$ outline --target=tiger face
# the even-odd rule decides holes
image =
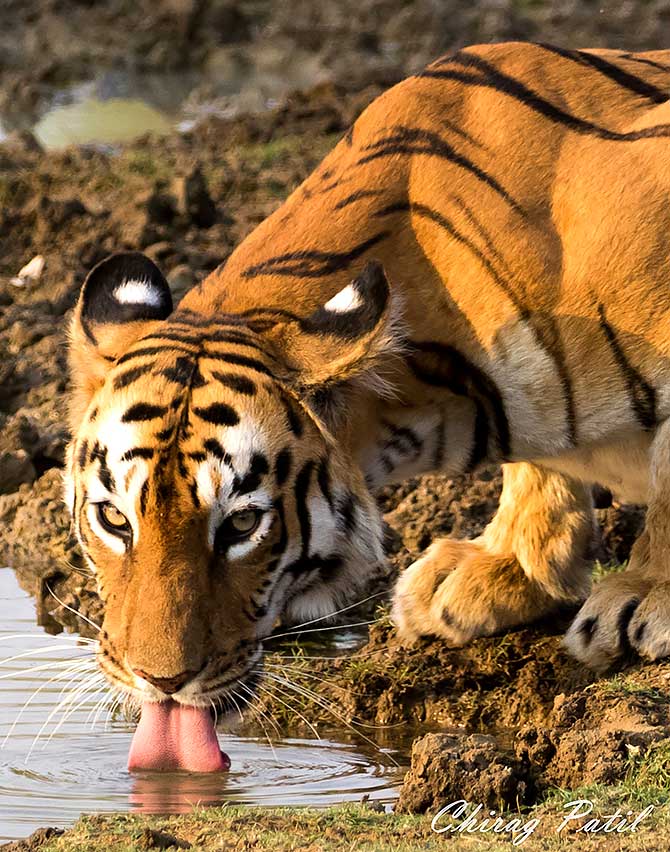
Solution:
[[[113,686],[143,702],[166,700],[201,707],[215,703],[227,710],[249,702],[262,665],[262,644],[278,621],[294,622],[327,616],[352,599],[383,565],[381,520],[358,464],[347,451],[346,420],[340,422],[337,442],[331,434],[345,397],[392,341],[389,289],[380,267],[371,265],[342,293],[304,319],[271,311],[242,314],[173,309],[166,281],[151,261],[137,253],[114,255],[97,266],[86,279],[71,326],[72,416],[73,438],[69,447],[66,488],[75,527],[86,560],[95,573],[105,608],[98,653],[99,665]]]

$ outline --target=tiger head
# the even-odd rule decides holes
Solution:
[[[93,269],[84,284],[70,329],[72,439],[68,453],[66,492],[78,538],[105,605],[98,655],[100,666],[113,686],[141,701],[163,701],[168,696],[179,703],[200,707],[216,702],[229,710],[250,698],[262,664],[262,644],[278,621],[294,623],[329,615],[351,600],[384,565],[381,518],[350,447],[345,403],[394,342],[393,321],[388,284],[380,265],[369,264],[358,278],[304,319],[285,311],[257,309],[238,314],[199,310],[197,299],[174,311],[168,285],[156,265],[139,253],[112,255]]]

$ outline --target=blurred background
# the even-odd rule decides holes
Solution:
[[[17,129],[35,128],[37,138],[50,147],[97,138],[116,142],[142,130],[165,131],[174,126],[188,130],[200,117],[212,114],[229,117],[243,111],[255,111],[276,105],[290,91],[329,81],[351,92],[374,83],[385,85],[395,82],[446,51],[473,43],[512,39],[548,41],[572,47],[610,47],[631,50],[660,48],[670,29],[670,4],[662,0],[617,0],[611,3],[588,0],[346,0],[337,3],[314,0],[75,0],[2,0],[0,36],[0,138]]]

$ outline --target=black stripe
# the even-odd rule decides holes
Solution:
[[[206,335],[203,342],[210,343],[229,343],[257,350],[269,357],[269,354],[266,348],[250,334],[246,334],[241,331],[229,331],[229,330]]]
[[[155,435],[155,438],[160,442],[167,441],[172,437],[176,427],[174,425],[158,431]]]
[[[377,197],[383,194],[385,190],[379,189],[361,189],[345,197],[335,204],[334,209],[341,209],[353,203],[366,198]]]
[[[498,194],[517,212],[522,213],[522,208],[497,179],[476,164],[466,156],[460,153],[448,142],[434,132],[421,128],[396,125],[390,134],[366,146],[363,150],[370,152],[358,160],[357,164],[364,164],[379,158],[400,155],[421,155],[437,157],[446,160],[467,171]]]
[[[356,523],[355,511],[356,509],[356,499],[353,494],[349,493],[342,499],[338,508],[338,514],[341,520],[345,532],[351,533],[355,529]]]
[[[222,361],[231,365],[243,366],[262,374],[274,378],[274,375],[268,367],[260,361],[256,359],[234,353],[226,352],[221,353],[208,351],[204,353],[202,357],[213,360]]]
[[[159,332],[148,334],[141,338],[142,341],[174,341],[193,346],[197,346],[199,338],[187,332],[181,332],[177,330],[165,330]]]
[[[331,509],[333,508],[333,498],[331,490],[331,484],[330,473],[327,459],[322,459],[318,466],[317,477],[317,481],[320,489],[326,501]]]
[[[620,344],[615,331],[606,319],[603,304],[598,307],[601,328],[607,339],[616,362],[623,376],[629,395],[632,408],[640,425],[646,430],[652,430],[657,425],[656,404],[656,391],[641,375],[637,369],[629,362]]]
[[[121,418],[121,422],[140,422],[155,419],[164,416],[167,412],[167,407],[146,403],[135,403],[126,410]]]
[[[255,394],[257,389],[255,383],[249,379],[238,374],[216,371],[211,371],[212,378],[234,391],[243,395],[251,396]]]
[[[115,492],[115,480],[108,465],[107,459],[108,451],[107,447],[103,447],[97,440],[91,453],[91,464],[98,460],[99,466],[98,477],[105,488],[110,492]]]
[[[178,450],[177,455],[177,464],[178,472],[181,477],[185,479],[189,476],[189,472],[185,462],[185,456],[183,450]]]
[[[283,501],[283,497],[278,497],[273,504],[278,517],[279,525],[280,535],[276,543],[272,546],[271,551],[273,555],[280,557],[285,552],[288,541],[288,534],[286,525]]]
[[[94,422],[96,419],[98,415],[99,411],[98,406],[94,407],[90,413],[89,418],[89,422]]]
[[[350,147],[353,145],[354,131],[354,125],[352,124],[346,132],[343,138],[348,146]]]
[[[186,356],[178,356],[173,364],[159,371],[160,375],[177,384],[184,388],[189,387],[195,389],[204,386],[206,383],[199,370],[197,360]]]
[[[407,360],[408,365],[419,380],[432,386],[445,387],[454,394],[471,399],[482,407],[488,418],[494,419],[499,453],[504,460],[510,455],[510,437],[509,426],[501,394],[493,380],[471,362],[455,348],[442,343],[430,341],[410,341],[410,350]]]
[[[299,559],[295,561],[286,567],[285,572],[293,574],[296,577],[306,573],[317,571],[324,577],[332,578],[341,567],[344,561],[341,556],[334,554],[324,557],[319,554],[315,554],[309,558]]]
[[[133,383],[138,378],[150,371],[152,368],[152,364],[148,364],[146,365],[141,365],[130,369],[114,377],[113,382],[113,387],[115,390],[119,390]]]
[[[149,482],[148,477],[144,482],[140,490],[140,512],[143,517],[146,511],[148,496],[149,486]]]
[[[387,439],[384,444],[384,449],[394,449],[399,455],[407,457],[412,455],[416,458],[420,454],[423,447],[423,442],[415,432],[410,427],[401,427],[389,421],[382,418],[380,422],[391,434],[391,438]]]
[[[307,498],[310,486],[312,474],[315,463],[311,460],[305,463],[296,477],[294,492],[295,494],[296,511],[300,527],[302,544],[301,549],[301,559],[304,560],[308,558],[311,538],[311,521],[309,511],[307,505]]]
[[[437,471],[441,469],[444,463],[446,444],[446,418],[443,408],[440,413],[440,419],[436,429],[435,442],[435,446],[433,454],[433,469]]]
[[[288,423],[290,430],[296,438],[302,437],[304,429],[302,414],[297,403],[292,397],[285,393],[280,393],[280,400],[285,410]]]
[[[121,461],[129,461],[136,458],[151,459],[155,452],[154,448],[148,447],[136,447],[125,452],[121,458]]]
[[[473,435],[473,442],[465,472],[468,473],[476,470],[479,466],[486,458],[488,454],[489,432],[489,424],[488,417],[480,401],[475,401],[476,408]]]
[[[264,455],[260,453],[255,453],[252,458],[249,470],[242,479],[233,483],[232,490],[238,494],[246,494],[257,489],[260,486],[263,476],[268,473],[269,469],[268,461]]]
[[[140,357],[168,352],[182,352],[187,355],[194,355],[193,351],[171,345],[172,346],[161,346],[143,347],[126,353],[116,360],[116,364],[120,365],[130,360]]]
[[[382,452],[379,458],[385,473],[388,475],[392,474],[395,469],[395,465],[387,455]]]
[[[467,53],[458,53],[427,68],[417,76],[435,79],[447,79],[475,86],[486,87],[513,98],[549,120],[577,133],[594,136],[611,141],[635,141],[648,138],[664,138],[670,136],[670,124],[661,124],[650,127],[624,132],[614,131],[573,115],[547,100],[522,82],[498,70],[492,65],[480,57]],[[444,70],[442,66],[453,63],[469,71],[473,69],[482,73],[467,73],[461,70]]]
[[[217,439],[211,438],[205,440],[203,445],[206,451],[214,456],[219,460],[232,467],[232,458],[228,452],[224,449],[222,445]],[[200,458],[193,460],[202,461],[206,457],[202,453]],[[195,454],[190,454],[193,459]]]
[[[486,146],[481,142],[459,127],[457,123],[444,118],[441,118],[441,125],[447,130],[459,136],[473,146],[482,149],[486,150]]]
[[[458,195],[453,194],[448,197],[462,211],[468,222],[483,242],[488,253],[504,270],[506,275],[510,275],[510,270],[506,260],[500,252],[489,233],[475,214],[471,207],[464,202]]]
[[[620,67],[608,61],[601,56],[580,50],[571,50],[544,43],[537,43],[543,50],[553,53],[575,63],[595,69],[603,75],[620,86],[632,92],[640,95],[657,104],[666,103],[670,98],[670,92],[662,90],[635,75],[631,74]]]
[[[207,422],[215,425],[224,426],[233,426],[239,423],[239,417],[235,410],[230,406],[224,403],[216,402],[204,407],[194,406],[192,410],[198,417]]]
[[[89,444],[87,439],[83,439],[79,447],[77,455],[78,465],[81,470],[85,468],[87,461],[88,452],[88,448]]]
[[[660,63],[638,54],[626,53],[621,53],[620,58],[633,62],[645,65],[670,74],[670,65]]]
[[[286,447],[279,452],[275,461],[275,477],[277,486],[281,487],[285,482],[291,470],[292,456],[290,449]]]
[[[201,503],[198,494],[197,487],[197,483],[194,479],[189,485],[189,490],[194,506],[196,509],[200,508]]]
[[[275,256],[249,267],[241,275],[246,278],[251,278],[263,275],[273,275],[318,278],[327,276],[339,271],[346,269],[369,249],[389,236],[389,231],[382,231],[363,241],[347,251],[337,252],[329,252],[304,249]]]
[[[532,318],[532,328],[538,341],[552,359],[557,371],[566,408],[566,418],[567,438],[572,446],[577,445],[577,417],[572,378],[567,364],[565,352],[555,318],[545,314],[534,314]]]

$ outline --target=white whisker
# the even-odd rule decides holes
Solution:
[[[86,616],[76,610],[65,603],[56,595],[48,584],[45,584],[47,590],[56,601],[64,608],[83,620],[98,631],[100,631],[101,627]]]
[[[304,633],[325,632],[335,630],[344,630],[355,627],[368,626],[375,623],[375,619],[366,621],[343,625],[337,625],[315,628],[311,628],[307,630],[297,629],[297,628],[287,632],[279,634],[272,634],[265,638],[273,640],[290,636],[298,635]]]

